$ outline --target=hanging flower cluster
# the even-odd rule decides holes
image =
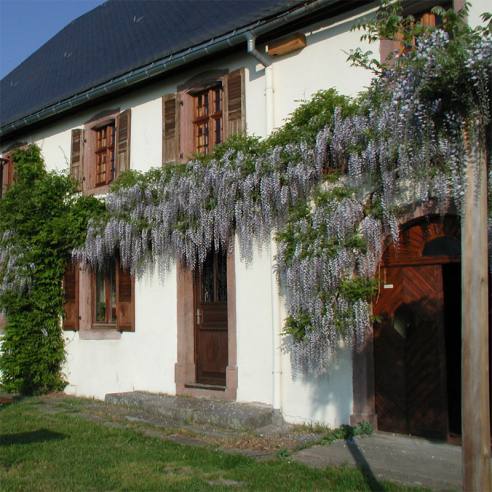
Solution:
[[[85,246],[75,251],[76,258],[83,263],[96,267],[103,265],[107,258],[119,254],[124,267],[140,275],[151,265],[158,264],[162,273],[166,271],[170,262],[179,259],[192,269],[203,262],[211,249],[227,248],[232,237],[237,233],[242,258],[251,258],[253,240],[263,241],[269,238],[272,230],[282,221],[291,205],[306,200],[312,187],[319,179],[322,166],[322,153],[303,143],[274,148],[262,153],[247,156],[243,151],[227,150],[222,157],[213,159],[205,163],[195,159],[186,165],[164,169],[155,179],[124,188],[108,195],[106,202],[109,219],[102,225],[96,222],[91,225]]]
[[[374,276],[380,259],[383,239],[381,221],[365,214],[365,207],[361,200],[355,197],[355,191],[339,185],[333,185],[324,190],[318,189],[311,205],[305,204],[293,210],[285,228],[278,233],[279,249],[277,259],[277,267],[284,276],[287,304],[289,314],[284,332],[291,336],[286,339],[286,347],[290,350],[294,369],[317,373],[325,370],[332,353],[336,352],[341,339],[350,345],[354,341],[359,344],[363,342],[366,331],[370,324],[369,304],[375,288]]]
[[[26,260],[25,249],[21,250],[13,239],[15,234],[9,230],[4,232],[0,236],[0,297],[4,294],[11,291],[20,292],[24,291],[30,286],[31,280],[31,272],[34,266],[29,264]]]

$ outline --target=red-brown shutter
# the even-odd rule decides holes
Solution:
[[[118,115],[116,119],[116,171],[117,175],[125,171],[130,169],[130,148],[131,126],[131,110],[127,109]]]
[[[226,137],[236,134],[244,133],[246,129],[245,118],[245,94],[244,69],[240,69],[230,73],[226,78],[226,100],[227,104],[226,113]]]
[[[398,40],[382,39],[380,41],[380,59],[381,63],[387,63],[391,60],[396,56],[400,55],[403,51],[404,46],[402,42]]]
[[[63,330],[71,330],[75,331],[79,329],[79,268],[77,264],[71,263],[66,268],[63,280],[64,298],[64,309]]]
[[[81,129],[74,129],[71,133],[71,150],[70,171],[70,175],[80,184],[82,184],[83,176],[83,169],[82,162],[83,164],[84,131]]]
[[[118,263],[116,280],[117,284],[116,288],[117,302],[117,326],[120,331],[135,331],[135,317],[134,294],[135,286],[134,279],[130,274],[130,272],[123,270]]]
[[[435,27],[436,25],[436,15],[431,12],[427,12],[423,14],[422,15],[420,21],[422,25],[430,27]]]
[[[163,134],[162,142],[163,148],[163,165],[180,161],[180,99],[178,94],[169,94],[162,97],[162,106],[163,122],[162,120]]]
[[[393,55],[393,57],[408,53],[411,48],[405,46],[402,33],[398,32],[393,40],[385,39],[380,39],[380,61],[384,63],[389,61],[390,56]],[[418,21],[424,26],[431,27],[435,27],[438,23],[436,15],[431,12],[425,12],[418,17]],[[412,44],[415,48],[415,39],[413,39]]]
[[[0,196],[3,196],[14,181],[14,165],[11,157],[12,156],[8,155],[4,157],[4,163],[2,167],[2,178],[1,182],[2,188],[0,191]]]

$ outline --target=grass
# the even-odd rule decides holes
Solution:
[[[285,459],[262,461],[213,449],[181,445],[161,439],[146,436],[130,428],[115,427],[112,421],[95,422],[81,416],[80,411],[84,403],[74,399],[60,400],[55,412],[46,406],[41,398],[30,398],[8,405],[0,406],[0,481],[2,491],[56,491],[123,490],[141,491],[206,490],[323,490],[337,491],[382,490],[393,491],[416,490],[386,483],[372,483],[358,470],[346,468],[312,469]]]

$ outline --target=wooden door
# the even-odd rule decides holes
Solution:
[[[226,369],[228,362],[228,337],[227,286],[227,258],[223,251],[210,253],[201,268],[196,272],[194,289],[195,301],[195,351],[196,383],[225,386],[226,382]]]
[[[448,429],[444,327],[444,301],[442,271],[442,265],[423,265],[421,266],[397,266],[384,268],[386,276],[381,296],[374,310],[381,320],[375,327],[375,345],[376,410],[380,429],[390,431],[429,437],[447,437]]]

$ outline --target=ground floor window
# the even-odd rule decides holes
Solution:
[[[129,271],[123,268],[118,259],[114,259],[106,262],[104,267],[92,273],[92,301],[93,327],[116,327],[122,331],[134,331],[134,280]]]
[[[73,264],[67,266],[63,283],[65,297],[63,326],[65,330],[115,329],[122,331],[135,331],[135,283],[134,278],[129,271],[123,268],[118,259],[107,260],[103,267],[92,271]]]

